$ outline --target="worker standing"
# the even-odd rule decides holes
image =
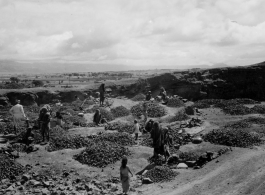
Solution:
[[[161,97],[162,95],[162,100],[165,101],[167,96],[167,95],[166,91],[164,87],[161,87],[160,94]]]
[[[122,160],[121,166],[120,169],[120,179],[122,184],[123,194],[126,195],[128,194],[130,186],[130,181],[129,172],[133,178],[133,175],[130,169],[127,165],[128,160],[125,156]]]
[[[50,106],[50,105],[47,104],[43,106],[40,111],[39,118],[41,133],[43,137],[43,142],[45,142],[45,136],[47,139],[48,142],[49,140],[50,123],[51,114],[52,110]]]
[[[19,125],[21,121],[26,120],[28,123],[28,121],[25,115],[23,107],[20,103],[20,100],[16,100],[16,104],[11,108],[9,112],[10,112],[10,113],[13,117],[13,122],[15,134],[17,134],[17,130]]]
[[[153,128],[151,132],[151,137],[153,141],[154,153],[154,157],[156,158],[159,156],[157,155],[161,153],[160,149],[161,151],[162,141],[162,133],[161,128],[158,122],[154,122]]]
[[[147,108],[148,110],[147,102],[144,102],[143,105],[143,111],[144,119],[144,123],[146,123],[148,116]]]
[[[105,85],[106,84],[102,83],[99,88],[100,96],[100,106],[103,106],[105,98]]]
[[[137,141],[138,140],[138,136],[140,131],[140,127],[137,120],[135,118],[134,123],[134,127],[135,141]]]
[[[51,115],[50,117],[50,112],[48,112],[44,115],[42,123],[42,127],[41,130],[43,139],[42,142],[46,143],[45,141],[46,139],[49,143],[50,124],[50,119]]]

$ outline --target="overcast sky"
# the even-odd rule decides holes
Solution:
[[[265,60],[265,0],[259,0],[11,0],[0,0],[0,59],[9,59],[23,61],[50,60],[62,62],[98,63],[131,65],[136,67],[141,65],[148,66],[158,65],[162,67],[166,65],[190,65],[224,63],[232,65],[240,65],[256,63]]]

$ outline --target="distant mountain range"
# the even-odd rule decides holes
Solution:
[[[105,64],[88,64],[74,63],[70,63],[46,62],[28,62],[24,63],[15,61],[7,60],[0,60],[0,72],[1,74],[28,73],[35,73],[33,74],[40,73],[52,73],[75,72],[90,72],[113,71],[122,71],[139,69],[133,66],[123,65],[119,65],[113,64],[115,65]],[[222,63],[218,63],[211,66],[207,65],[182,66],[178,66],[174,69],[185,69],[197,68],[206,69],[211,68],[230,67],[227,65]],[[138,68],[143,70],[150,69],[159,69],[167,67],[169,69],[173,69],[175,68],[171,66],[161,66],[161,68],[157,67],[144,67]]]

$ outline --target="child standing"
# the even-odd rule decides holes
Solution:
[[[130,185],[129,180],[130,180],[129,173],[130,173],[132,177],[133,175],[128,166],[127,165],[128,160],[125,156],[122,160],[122,161],[120,169],[120,179],[122,184],[123,192],[126,195],[127,195],[127,194],[129,190]]]
[[[135,139],[137,142],[138,138],[139,130],[140,128],[137,120],[135,118],[134,123],[134,129]]]

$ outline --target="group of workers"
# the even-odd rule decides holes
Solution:
[[[156,100],[160,101],[161,99],[163,102],[167,102],[168,101],[168,97],[166,91],[164,87],[161,87],[160,90],[159,94],[156,98]],[[146,97],[145,99],[146,101],[150,101],[153,100],[151,91],[148,91],[147,95],[146,93]]]
[[[172,146],[172,137],[170,136],[168,128],[162,128],[160,124],[152,119],[147,121],[148,116],[147,107],[147,102],[151,101],[153,100],[151,90],[146,95],[145,101],[143,104],[143,108],[142,112],[144,116],[144,120],[145,126],[142,133],[149,134],[151,138],[153,143],[154,153],[154,157],[157,158],[159,154],[164,155],[166,160],[169,156],[170,158],[169,146]],[[15,134],[17,132],[18,124],[24,119],[27,123],[27,131],[25,135],[21,141],[29,145],[34,138],[34,134],[32,132],[32,127],[30,127],[28,118],[26,117],[22,106],[19,100],[17,100],[16,104],[9,110],[13,117],[14,127]],[[52,116],[52,109],[48,103],[41,108],[39,113],[38,124],[41,131],[42,137],[42,141],[45,145],[49,141],[50,137],[50,124]],[[121,180],[124,194],[129,191],[129,172],[132,176],[132,174],[127,164],[127,158],[123,158],[122,163],[120,170]],[[97,109],[93,117],[93,122],[97,125],[104,123],[108,123],[106,119],[102,117],[100,110],[101,109]],[[105,85],[101,84],[99,88],[99,105],[102,106],[104,105],[105,95]],[[137,120],[135,118],[134,123],[134,128],[135,140],[138,140],[140,130],[140,126]],[[165,90],[162,86],[158,99],[165,102],[167,99],[167,95]],[[55,118],[57,119],[56,124],[61,126],[63,118],[60,112],[56,112]],[[61,102],[57,102],[56,106],[60,106]],[[80,100],[76,95],[74,100]]]

